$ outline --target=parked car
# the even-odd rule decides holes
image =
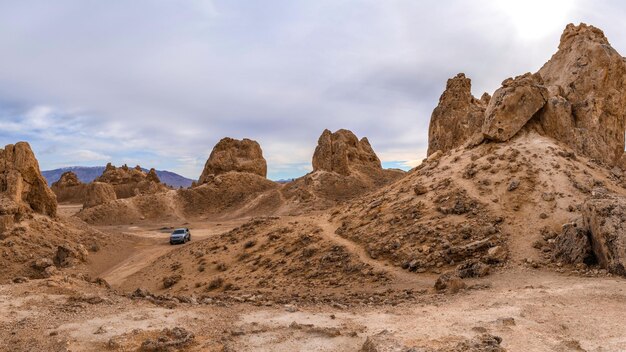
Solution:
[[[170,238],[170,244],[172,245],[180,243],[185,243],[191,240],[191,234],[189,229],[187,228],[178,228],[180,229],[176,229],[171,233]]]

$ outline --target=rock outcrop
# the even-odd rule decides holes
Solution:
[[[149,178],[149,173],[144,172],[142,168],[138,165],[133,168],[129,168],[126,164],[118,168],[108,162],[102,175],[95,179],[94,181],[108,183],[112,185],[116,185],[134,183],[138,183],[142,181],[149,180],[158,183],[160,182],[155,171],[151,170],[151,174]]]
[[[595,257],[592,251],[590,240],[589,230],[585,228],[585,227],[581,218],[573,222],[564,224],[561,233],[555,238],[553,258],[557,261],[561,261],[570,264],[590,264],[595,261]]]
[[[583,218],[584,224],[590,235],[591,241],[591,246],[599,265],[605,268],[610,272],[619,275],[626,276],[626,216],[626,197],[612,196],[604,198],[593,198],[585,202],[583,209]]]
[[[471,96],[469,79],[461,74],[448,81],[447,87],[432,115],[429,131],[429,141],[428,156],[440,149],[443,153],[462,145],[474,146],[485,139],[496,142],[506,142],[522,131],[531,129],[568,145],[577,152],[608,165],[617,165],[624,153],[626,121],[626,61],[610,44],[602,31],[592,26],[569,24],[562,34],[558,50],[546,64],[535,74],[527,74],[504,81],[487,105],[487,99],[477,100]]]
[[[202,173],[197,184],[202,184],[208,182],[212,175],[215,176],[229,172],[243,172],[255,174],[265,178],[267,174],[267,166],[266,161],[263,156],[261,148],[258,142],[248,139],[239,140],[226,137],[219,141],[214,147],[206,163]]]
[[[133,168],[129,168],[126,164],[118,168],[114,166],[110,163],[108,163],[102,175],[95,179],[94,182],[100,182],[112,185],[118,199],[127,198],[140,194],[153,194],[167,190],[167,187],[161,183],[154,169],[146,172],[138,165]]]
[[[85,203],[83,204],[83,208],[90,208],[102,204],[104,204],[117,199],[116,193],[113,185],[107,183],[101,182],[93,182],[88,185],[85,199]]]
[[[52,183],[52,187],[70,187],[77,186],[83,184],[79,179],[75,173],[71,171],[67,171],[62,174],[58,181]]]
[[[350,175],[353,169],[366,167],[367,168],[382,169],[381,162],[373,150],[369,142],[365,137],[360,140],[349,130],[341,129],[333,133],[326,129],[319,138],[312,160],[313,171],[323,170],[324,171],[335,172],[342,175]]]
[[[2,197],[1,201],[0,210],[1,214],[5,217],[10,216],[16,216],[31,211],[50,216],[56,216],[57,204],[56,197],[53,192],[49,188],[45,179],[41,174],[38,162],[28,143],[24,142],[19,142],[14,145],[10,144],[6,145],[4,149],[0,149],[0,193]]]
[[[84,203],[87,189],[87,184],[81,182],[75,173],[71,171],[67,171],[61,175],[58,181],[54,182],[51,186],[51,189],[55,194],[59,203]]]
[[[482,130],[484,137],[490,140],[501,142],[507,141],[526,125],[529,120],[545,105],[548,95],[548,91],[543,85],[541,77],[537,74],[526,73],[513,79],[509,78],[502,83],[502,87],[495,92],[486,109]]]
[[[485,110],[490,99],[489,95],[485,93],[479,100],[474,97],[471,92],[471,80],[465,77],[464,73],[460,73],[456,76],[448,80],[445,90],[439,100],[439,104],[434,110],[431,117],[429,129],[429,142],[427,155],[430,155],[439,150],[443,152],[459,147],[467,140],[474,135],[480,132],[483,124]]]
[[[538,123],[543,133],[565,143],[582,154],[609,164],[616,164],[624,152],[624,133],[626,126],[626,64],[623,58],[609,43],[603,32],[599,29],[585,24],[576,25],[568,24],[561,37],[559,49],[539,71],[545,85],[550,90],[549,105],[538,115]]]

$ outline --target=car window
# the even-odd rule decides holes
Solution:
[[[176,230],[172,233],[175,234],[184,234],[185,232],[185,230]]]

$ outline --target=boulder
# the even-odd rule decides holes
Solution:
[[[248,139],[239,140],[226,137],[219,141],[214,147],[205,165],[198,182],[200,184],[206,183],[210,179],[211,175],[215,176],[229,172],[243,172],[255,174],[265,178],[267,174],[267,166],[266,161],[263,156],[261,148],[258,142]]]
[[[484,121],[482,127],[482,132],[485,138],[491,140],[499,142],[507,141],[520,131],[527,123],[546,103],[548,95],[547,89],[543,86],[543,82],[540,75],[536,74],[527,73],[514,79],[510,78],[502,82],[502,87],[495,92],[486,109]]]
[[[610,44],[604,34],[600,29],[582,23],[577,26],[569,23],[562,34],[558,50],[552,57],[538,72],[549,91],[548,105],[538,114],[536,126],[541,132],[568,145],[580,153],[611,165],[616,164],[624,152],[624,131],[626,127],[626,64],[623,58]]]
[[[58,267],[70,267],[78,263],[86,261],[88,256],[88,251],[80,243],[75,247],[71,247],[68,245],[57,246],[57,251],[53,259],[54,264]]]
[[[101,182],[92,182],[88,186],[85,199],[85,203],[83,205],[83,209],[92,207],[112,201],[117,199],[116,193],[113,185],[107,183]]]
[[[481,132],[486,107],[490,99],[489,95],[485,93],[480,100],[476,99],[471,93],[471,80],[465,77],[464,73],[460,73],[447,81],[446,89],[440,97],[438,105],[432,113],[429,128],[429,142],[427,155],[430,155],[439,150],[445,152],[463,145],[470,137]]]
[[[384,330],[376,334],[368,336],[366,340],[360,350],[360,352],[407,352],[411,350],[410,348],[405,345],[392,333],[387,330]]]
[[[365,137],[360,140],[349,130],[341,129],[333,133],[326,128],[318,140],[318,144],[315,150],[312,161],[313,171],[317,171],[322,170],[348,176],[355,169],[369,168],[382,169],[381,162],[373,150],[369,142]]]
[[[56,216],[57,204],[56,197],[53,192],[49,188],[45,179],[41,174],[38,162],[28,143],[24,142],[19,142],[14,145],[10,144],[6,145],[4,149],[0,149],[0,193],[3,199],[0,213],[7,214],[17,214],[31,211],[50,216]]]
[[[447,272],[440,275],[436,281],[434,285],[435,290],[440,291],[446,291],[451,293],[455,293],[462,289],[466,288],[466,285],[458,274],[454,272]]]
[[[579,264],[581,263],[590,264],[595,260],[590,241],[589,231],[584,226],[581,218],[569,223],[563,225],[561,233],[555,238],[554,246],[553,259],[556,261],[561,261],[570,264]]]
[[[490,263],[501,263],[506,261],[508,254],[507,250],[504,247],[500,246],[495,246],[488,249],[485,259]]]
[[[33,267],[36,269],[40,270],[44,270],[48,267],[54,265],[53,261],[51,259],[47,258],[39,258],[33,263]]]
[[[584,203],[583,210],[583,219],[584,227],[589,231],[592,250],[599,265],[614,274],[626,276],[626,197],[618,196],[605,196],[602,198],[591,198]]]

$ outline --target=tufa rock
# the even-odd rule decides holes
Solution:
[[[28,143],[24,142],[19,142],[14,145],[10,144],[6,145],[4,149],[0,149],[0,193],[3,199],[0,213],[16,215],[30,211],[50,216],[56,216],[57,204],[56,197],[48,186],[46,181],[41,174],[37,160]]]
[[[212,175],[216,176],[222,174],[233,171],[236,172],[245,172],[255,174],[265,178],[267,174],[267,166],[266,161],[263,156],[261,148],[258,142],[248,139],[239,140],[226,137],[219,141],[214,147],[206,163],[198,182],[200,184],[207,183]]]
[[[549,103],[540,113],[537,120],[536,127],[545,134],[567,144],[578,152],[611,165],[616,163],[624,153],[624,131],[626,127],[626,64],[622,56],[612,48],[604,34],[600,29],[582,23],[577,26],[569,23],[562,34],[557,53],[539,70],[545,86],[549,88]]]
[[[107,183],[101,182],[93,182],[88,185],[84,204],[83,205],[83,209],[92,207],[112,201],[117,199],[116,193],[113,185]]]
[[[626,60],[611,46],[601,30],[585,24],[575,25],[569,23],[563,32],[558,50],[546,64],[535,74],[529,73],[503,82],[503,86],[495,92],[485,109],[481,107],[481,103],[487,103],[487,99],[477,100],[470,95],[470,81],[461,74],[448,81],[448,85],[432,115],[429,131],[429,155],[440,149],[444,152],[459,146],[472,147],[482,143],[485,139],[500,142],[507,141],[523,129],[530,129],[564,143],[579,153],[608,165],[617,165],[624,154],[626,121]]]
[[[341,129],[333,133],[326,128],[320,137],[312,159],[313,171],[323,170],[324,171],[335,172],[342,175],[350,175],[354,168],[369,168],[382,169],[381,162],[373,150],[369,142],[365,137],[360,140],[349,130]]]
[[[619,196],[608,196],[605,198],[593,198],[586,201],[583,207],[583,221],[585,228],[589,230],[591,241],[592,249],[599,265],[614,274],[626,276],[626,216],[626,198]]]
[[[66,171],[68,172],[64,172],[58,180],[52,184],[52,187],[69,187],[78,186],[82,184],[82,182],[80,181],[75,173],[71,171]]]
[[[133,183],[138,183],[144,181],[152,181],[157,183],[161,183],[154,169],[152,169],[147,173],[138,165],[131,169],[125,164],[118,168],[108,162],[102,174],[93,181],[107,183],[114,185],[119,185]]]
[[[146,177],[147,180],[156,183],[160,183],[160,180],[154,168],[151,168],[147,174]]]
[[[73,203],[84,203],[86,191],[88,187],[88,185],[80,181],[75,173],[71,171],[64,172],[59,179],[51,185],[51,189],[56,195],[58,203],[62,203],[66,202]]]
[[[571,264],[581,264],[579,263],[591,264],[595,259],[591,247],[588,230],[584,228],[582,219],[577,219],[576,221],[569,223],[563,225],[561,233],[555,238],[554,247],[553,259],[565,262]]]
[[[486,109],[482,132],[485,138],[493,141],[502,142],[506,141],[513,137],[545,104],[548,96],[548,91],[544,86],[540,75],[536,74],[527,73],[513,79],[509,78],[502,83],[502,87],[495,92]]]
[[[132,197],[139,194],[155,194],[167,190],[166,186],[160,183],[160,180],[156,174],[156,170],[152,169],[147,173],[138,165],[133,168],[129,168],[126,164],[118,168],[114,166],[109,162],[101,175],[93,181],[98,182],[107,183],[113,186],[117,199]]]
[[[471,91],[471,80],[465,77],[464,73],[460,73],[456,76],[448,80],[445,90],[439,99],[439,103],[432,113],[429,128],[429,142],[427,155],[430,155],[439,150],[443,152],[459,147],[472,136],[480,132],[483,124],[485,109],[490,100],[489,95],[485,93],[479,100],[472,96]]]

